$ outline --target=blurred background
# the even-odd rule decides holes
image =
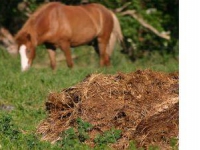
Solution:
[[[150,55],[156,51],[159,55],[163,56],[169,54],[173,57],[178,60],[179,38],[179,0],[118,0],[114,1],[108,0],[7,0],[5,1],[1,1],[0,8],[0,49],[6,49],[11,53],[15,53],[16,48],[14,45],[13,37],[22,26],[28,18],[41,4],[53,1],[59,1],[66,4],[71,5],[77,5],[89,3],[100,3],[112,10],[116,13],[120,21],[124,37],[124,39],[127,49],[122,51],[130,60],[134,61],[140,58]]]

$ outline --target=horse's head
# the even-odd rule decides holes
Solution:
[[[23,33],[21,34],[16,36],[16,41],[18,44],[18,49],[20,54],[21,60],[21,67],[22,71],[24,71],[28,70],[31,65],[33,60],[35,56],[35,49],[33,41],[31,35],[28,33]]]

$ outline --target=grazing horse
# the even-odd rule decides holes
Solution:
[[[49,54],[51,68],[56,69],[55,50],[58,46],[64,53],[68,67],[73,67],[73,61],[71,56],[70,47],[74,47],[86,44],[94,43],[95,40],[98,45],[95,49],[98,51],[100,58],[100,66],[106,66],[110,65],[110,57],[114,47],[115,41],[122,41],[123,39],[119,22],[117,18],[114,13],[106,8],[102,5],[93,3],[77,6],[68,6],[58,2],[50,2],[39,7],[30,17],[23,26],[21,30],[16,34],[15,38],[18,45],[19,52],[21,57],[21,67],[22,71],[27,70],[31,65],[35,56],[35,51],[36,47],[40,44],[44,44],[48,50]]]

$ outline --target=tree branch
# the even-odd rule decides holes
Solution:
[[[121,7],[114,10],[117,14],[118,13],[121,12],[131,4],[131,2],[128,2],[126,3]]]
[[[133,17],[135,19],[143,26],[151,31],[158,36],[167,40],[171,40],[170,39],[169,33],[165,32],[161,32],[161,33],[156,29],[145,21],[143,18],[138,15],[137,15],[135,10],[129,10],[119,13],[124,16],[125,15],[129,15]]]

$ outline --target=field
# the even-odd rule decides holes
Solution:
[[[41,121],[46,118],[45,103],[50,92],[59,92],[63,89],[67,88],[76,84],[83,80],[88,75],[92,73],[115,74],[119,72],[127,73],[135,71],[139,69],[143,70],[146,69],[150,69],[155,71],[170,72],[178,72],[178,61],[169,54],[165,54],[161,55],[157,52],[153,52],[133,62],[125,55],[119,52],[119,50],[114,51],[112,58],[112,66],[108,68],[99,68],[99,59],[98,57],[91,47],[84,47],[73,49],[72,53],[73,55],[75,65],[73,69],[67,68],[62,54],[58,49],[57,54],[57,70],[53,72],[50,68],[47,52],[41,47],[37,49],[37,55],[32,68],[26,72],[21,72],[20,67],[20,61],[19,56],[10,56],[5,50],[0,50],[0,149],[61,149],[59,148],[67,149],[69,145],[66,145],[61,142],[53,145],[48,142],[41,142],[35,133],[37,127]],[[71,146],[75,149],[91,149],[83,143],[81,144],[75,140],[71,142]],[[101,147],[96,147],[96,149],[101,149]],[[132,148],[134,149],[134,144],[132,144]]]

